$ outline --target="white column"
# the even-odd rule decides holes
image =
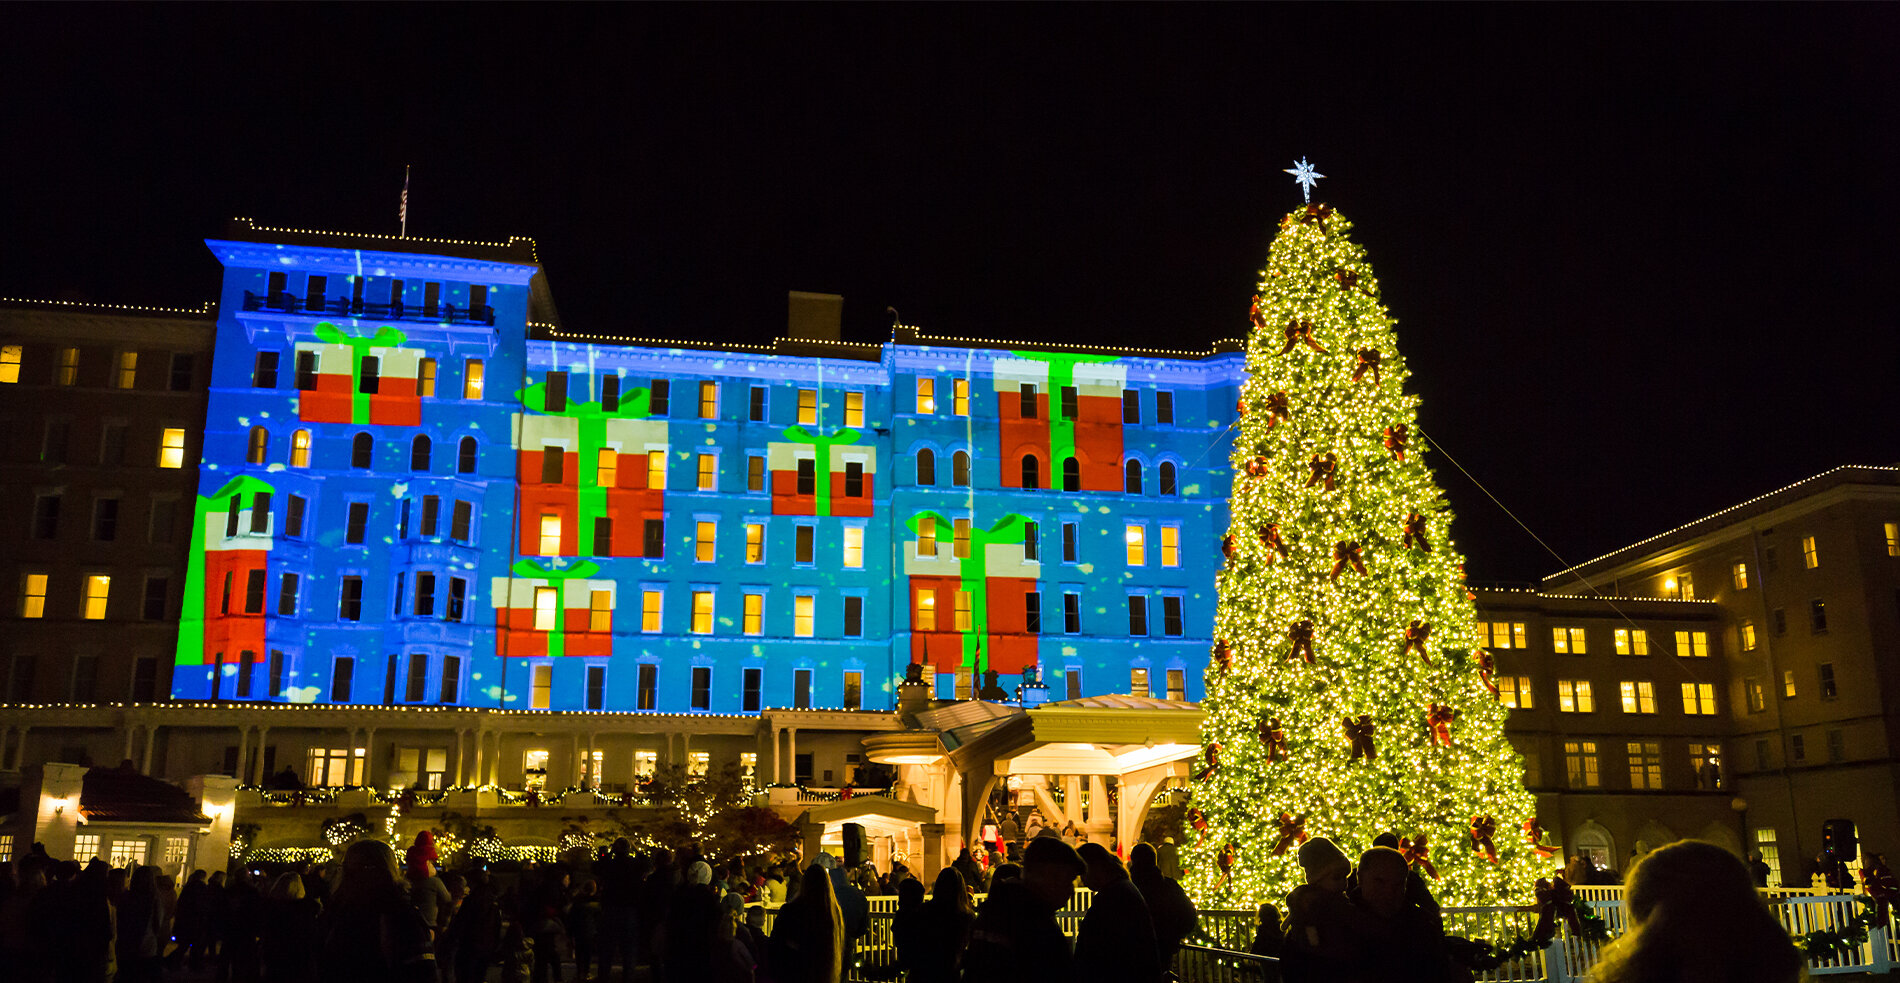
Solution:
[[[266,742],[269,728],[267,726],[258,728],[257,746],[255,753],[255,759],[252,770],[253,774],[252,785],[261,785],[264,779],[265,757]]]
[[[468,784],[479,786],[487,784],[485,775],[487,734],[485,730],[478,728],[473,732],[474,750],[473,772],[469,779]]]
[[[156,725],[148,724],[145,730],[145,738],[140,772],[150,777],[155,747],[155,737]]]
[[[124,743],[121,762],[131,761],[136,725],[129,723],[125,725]]]
[[[783,770],[781,766],[780,746],[781,740],[780,728],[774,725],[770,728],[772,741],[771,754],[772,783],[779,784],[784,782]]]
[[[787,783],[795,783],[797,778],[796,773],[796,739],[797,727],[788,727],[787,732],[787,753],[788,771]]]
[[[240,726],[239,731],[240,742],[238,748],[236,765],[233,771],[233,778],[242,784],[247,769],[248,762],[247,753],[249,746],[249,739],[250,727]]]

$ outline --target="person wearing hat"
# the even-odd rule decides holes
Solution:
[[[1281,969],[1285,983],[1307,981],[1333,981],[1350,977],[1355,955],[1353,943],[1357,914],[1345,895],[1351,865],[1345,854],[1327,837],[1313,837],[1299,847],[1298,859],[1307,880],[1288,895]]]
[[[1075,881],[1087,868],[1075,849],[1058,838],[1033,839],[1025,850],[1022,876],[995,884],[977,915],[969,945],[965,951],[963,983],[1030,980],[1057,981],[1071,979],[1073,958],[1069,943],[1055,917],[1072,899]]]

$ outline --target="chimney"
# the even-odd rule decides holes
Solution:
[[[842,295],[799,291],[788,291],[788,337],[795,340],[841,341]]]

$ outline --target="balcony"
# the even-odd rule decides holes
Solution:
[[[492,327],[495,323],[495,311],[489,304],[460,309],[452,304],[429,306],[411,306],[398,302],[381,304],[348,298],[301,297],[287,292],[275,292],[262,297],[247,289],[244,293],[242,309],[247,312],[265,312],[316,316],[356,317],[384,321],[405,321],[452,324],[478,324]]]

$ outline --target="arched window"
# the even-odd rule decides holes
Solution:
[[[1033,455],[1025,454],[1021,461],[1021,487],[1025,489],[1039,489],[1041,484],[1039,460]]]
[[[1124,484],[1126,494],[1139,495],[1143,490],[1143,473],[1141,463],[1133,458],[1126,462],[1124,470],[1125,476]]]
[[[953,454],[953,473],[952,477],[953,485],[962,487],[970,485],[970,456],[966,451],[958,450]]]
[[[1063,461],[1063,491],[1079,491],[1081,486],[1079,463],[1075,457],[1069,457]]]
[[[373,439],[368,432],[359,432],[352,440],[351,468],[366,470],[370,468],[373,445]]]
[[[1177,494],[1177,476],[1176,467],[1173,462],[1165,461],[1158,466],[1158,495],[1171,497]]]
[[[255,426],[250,429],[247,453],[247,463],[255,465],[261,465],[265,463],[268,447],[269,434],[263,426]]]
[[[291,445],[289,459],[289,466],[299,468],[308,468],[311,446],[311,435],[309,431],[300,429],[294,432],[291,439]]]
[[[928,448],[924,448],[917,451],[916,458],[916,483],[921,486],[930,486],[935,484],[935,461],[934,452]]]
[[[432,445],[430,439],[425,435],[418,434],[412,439],[411,464],[411,471],[426,472],[430,470]]]
[[[474,474],[477,468],[477,442],[473,436],[465,436],[460,440],[457,464],[457,472],[463,474]]]

